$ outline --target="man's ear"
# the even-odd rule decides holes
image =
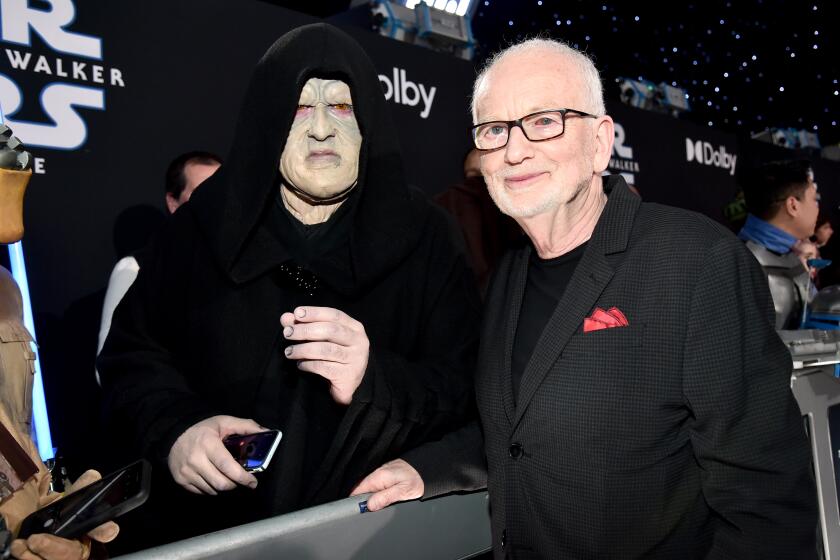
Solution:
[[[615,137],[614,126],[614,122],[610,116],[606,115],[598,118],[596,122],[595,135],[595,150],[593,156],[593,171],[599,174],[606,170],[612,154],[612,150]]]
[[[800,210],[800,202],[795,196],[791,195],[785,199],[785,210],[790,217],[796,217]]]
[[[176,211],[180,204],[177,198],[174,197],[171,193],[167,192],[165,199],[167,208],[170,214],[172,214]]]

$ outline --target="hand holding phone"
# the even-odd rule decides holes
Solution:
[[[267,468],[277,448],[282,437],[282,433],[278,430],[271,430],[247,435],[235,435],[229,436],[223,440],[225,447],[243,468],[249,472],[262,472]]]
[[[72,492],[29,515],[23,522],[18,535],[18,539],[25,539],[33,534],[44,533],[67,539],[71,539],[81,536],[104,523],[143,504],[148,497],[151,477],[151,466],[146,460],[140,460],[76,491]]]
[[[237,462],[223,444],[223,438],[233,435],[258,433],[267,430],[253,420],[224,415],[217,415],[198,422],[184,431],[177,439],[171,448],[166,462],[175,482],[191,492],[199,494],[215,495],[219,492],[234,490],[238,485],[254,488],[258,485],[257,479]]]

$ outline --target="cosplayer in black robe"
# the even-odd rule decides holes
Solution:
[[[192,497],[178,485],[158,489],[171,513],[189,502],[189,526],[180,537],[345,497],[359,480],[385,461],[462,423],[472,409],[472,374],[478,322],[478,300],[464,259],[452,246],[446,219],[419,194],[406,187],[395,133],[374,67],[357,43],[333,27],[319,23],[294,30],[275,42],[258,65],[245,96],[232,149],[221,169],[174,216],[169,230],[157,241],[147,264],[115,313],[111,330],[98,363],[106,398],[106,415],[113,426],[124,426],[137,452],[157,460],[171,482],[165,460],[178,436],[198,422],[218,414],[253,419],[263,426],[280,429],[285,434],[269,469],[260,476],[256,491],[242,487],[214,496]],[[306,226],[293,217],[281,202],[279,164],[303,86],[310,78],[336,79],[348,83],[362,139],[357,184],[343,205],[322,225]],[[370,342],[369,361],[361,382],[347,407],[334,402],[324,378],[301,370],[282,354],[288,344],[281,331],[280,315],[302,305],[333,307],[362,323]]]

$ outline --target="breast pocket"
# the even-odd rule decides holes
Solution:
[[[652,356],[645,348],[645,327],[638,323],[625,327],[617,327],[572,335],[555,366],[555,371],[546,378],[546,392],[559,400],[559,418],[557,424],[558,436],[574,449],[573,454],[603,469],[629,469],[645,449],[655,449],[652,441],[656,438],[655,417],[659,414],[662,388],[652,365]]]

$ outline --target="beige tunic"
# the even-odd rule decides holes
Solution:
[[[0,487],[0,512],[12,533],[17,533],[21,522],[27,515],[40,507],[41,497],[47,495],[51,476],[41,461],[36,447],[31,438],[31,410],[35,355],[32,347],[33,339],[22,323],[22,309],[20,292],[11,275],[5,268],[0,267],[0,421],[37,466],[38,472],[23,482],[19,488]],[[14,479],[14,473],[2,473],[9,479]],[[9,463],[0,461],[7,469]]]

